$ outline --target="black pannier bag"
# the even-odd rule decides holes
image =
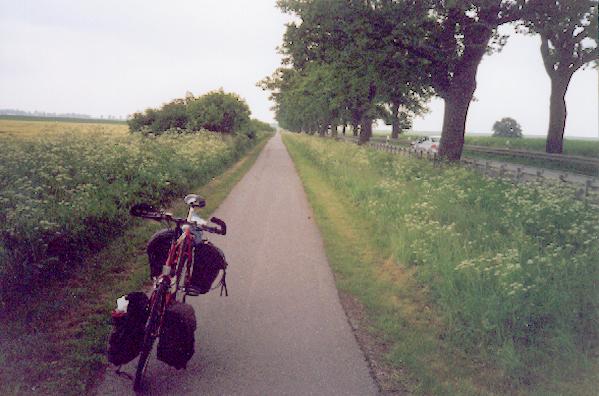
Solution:
[[[190,360],[194,353],[196,322],[195,313],[191,305],[178,302],[174,302],[165,312],[164,319],[157,348],[157,358],[165,363],[178,369],[186,368],[187,362]]]
[[[158,276],[162,273],[162,269],[168,257],[168,255],[173,239],[176,238],[176,232],[171,229],[164,229],[157,232],[152,236],[147,245],[147,251],[150,268],[150,276],[154,277]]]
[[[109,339],[107,355],[109,362],[119,366],[127,363],[134,359],[140,352],[141,346],[143,342],[145,325],[148,317],[148,312],[147,308],[149,301],[148,297],[142,292],[134,292],[129,294],[125,297],[129,302],[127,308],[127,312],[122,312],[114,311],[112,315],[113,329]]]
[[[221,270],[223,271],[220,283],[221,287],[221,295],[223,288],[226,293],[226,272],[227,264],[223,252],[209,241],[205,241],[197,245],[194,250],[194,261],[190,284],[192,291],[196,292],[200,294],[204,294],[210,291]]]

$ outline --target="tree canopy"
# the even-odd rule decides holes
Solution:
[[[494,132],[492,136],[499,137],[503,137],[522,138],[522,130],[520,124],[514,119],[509,117],[505,117],[500,120],[495,122],[492,128]]]
[[[380,115],[380,105],[401,106],[401,113],[415,113],[423,110],[422,104],[430,97],[431,91],[426,83],[428,76],[422,73],[415,60],[399,53],[388,38],[396,23],[384,9],[387,2],[328,0],[303,1],[299,0],[282,0],[277,3],[284,11],[300,17],[302,21],[290,23],[285,33],[282,48],[284,67],[278,70],[270,77],[262,81],[261,86],[272,91],[278,120],[283,127],[291,130],[323,133],[330,127],[334,134],[339,124],[350,125],[361,129],[360,140],[365,141],[370,138],[373,120]],[[396,117],[401,116],[399,112],[390,112]]]
[[[528,0],[524,9],[526,14],[521,24],[531,33],[538,33],[541,38],[541,52],[545,68],[551,80],[550,115],[546,147],[546,151],[550,153],[563,153],[563,138],[567,114],[565,97],[571,78],[575,72],[586,65],[599,59],[599,53],[597,49],[598,19],[598,0]]]
[[[561,104],[571,74],[583,65],[597,58],[596,42],[597,26],[597,0],[280,0],[276,3],[284,11],[296,17],[287,26],[281,47],[284,65],[259,84],[271,92],[277,119],[282,127],[295,131],[325,134],[329,128],[334,135],[339,124],[352,126],[355,133],[360,130],[360,143],[370,139],[373,119],[382,119],[393,127],[394,138],[413,116],[426,111],[426,102],[433,95],[443,98],[445,106],[439,154],[447,160],[459,160],[463,150],[466,119],[477,84],[476,73],[484,55],[500,50],[509,37],[499,34],[498,27],[504,24],[518,22],[530,32],[541,34],[543,59],[552,79],[551,114],[548,148],[561,144],[565,119],[565,104]]]

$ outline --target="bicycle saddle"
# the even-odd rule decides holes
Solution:
[[[184,198],[184,202],[188,205],[192,207],[197,207],[202,208],[206,206],[206,202],[205,198],[201,197],[200,195],[194,194],[189,194]]]

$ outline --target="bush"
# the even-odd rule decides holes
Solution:
[[[160,110],[156,112],[155,118],[150,126],[151,131],[157,133],[172,129],[180,128],[178,129],[186,128],[188,122],[187,107],[183,99],[176,99],[162,106]]]
[[[517,121],[512,118],[507,117],[495,122],[492,129],[494,130],[493,136],[498,137],[522,138],[522,131],[521,127]]]
[[[157,117],[157,110],[149,108],[144,111],[143,113],[139,112],[134,113],[127,121],[129,127],[131,132],[138,132],[148,128],[148,131],[154,123]]]
[[[158,109],[149,108],[143,112],[137,112],[131,115],[127,122],[131,132],[140,132],[145,135],[150,133],[158,135],[170,130],[205,130],[224,133],[235,133],[246,129],[248,136],[253,137],[257,131],[265,130],[261,127],[256,129],[251,127],[250,118],[250,110],[245,101],[233,93],[226,93],[221,89],[196,98],[189,94],[183,99],[177,99],[165,104]]]
[[[249,138],[254,138],[257,132],[265,132],[274,133],[276,130],[269,124],[265,122],[261,121],[257,119],[251,119],[250,122],[249,126],[246,133]]]
[[[222,89],[220,90],[211,92],[189,102],[187,108],[189,119],[188,127],[195,130],[204,129],[215,132],[234,133],[248,127],[250,122],[249,116],[250,110],[245,101],[235,94],[231,93],[225,93]]]

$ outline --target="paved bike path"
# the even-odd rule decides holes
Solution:
[[[196,335],[196,352],[185,370],[176,370],[157,360],[155,351],[151,354],[146,382],[148,394],[200,395],[369,395],[378,393],[363,355],[356,342],[339,301],[332,274],[326,258],[322,241],[297,173],[278,133],[268,143],[255,164],[237,185],[215,213],[228,223],[228,236],[211,236],[211,240],[225,252],[229,266],[227,277],[229,297],[219,297],[219,291],[187,300],[195,307],[198,324]],[[131,394],[132,381],[115,374],[113,368],[109,368],[104,381],[98,389],[98,394],[124,395]],[[133,374],[137,359],[123,369]]]

